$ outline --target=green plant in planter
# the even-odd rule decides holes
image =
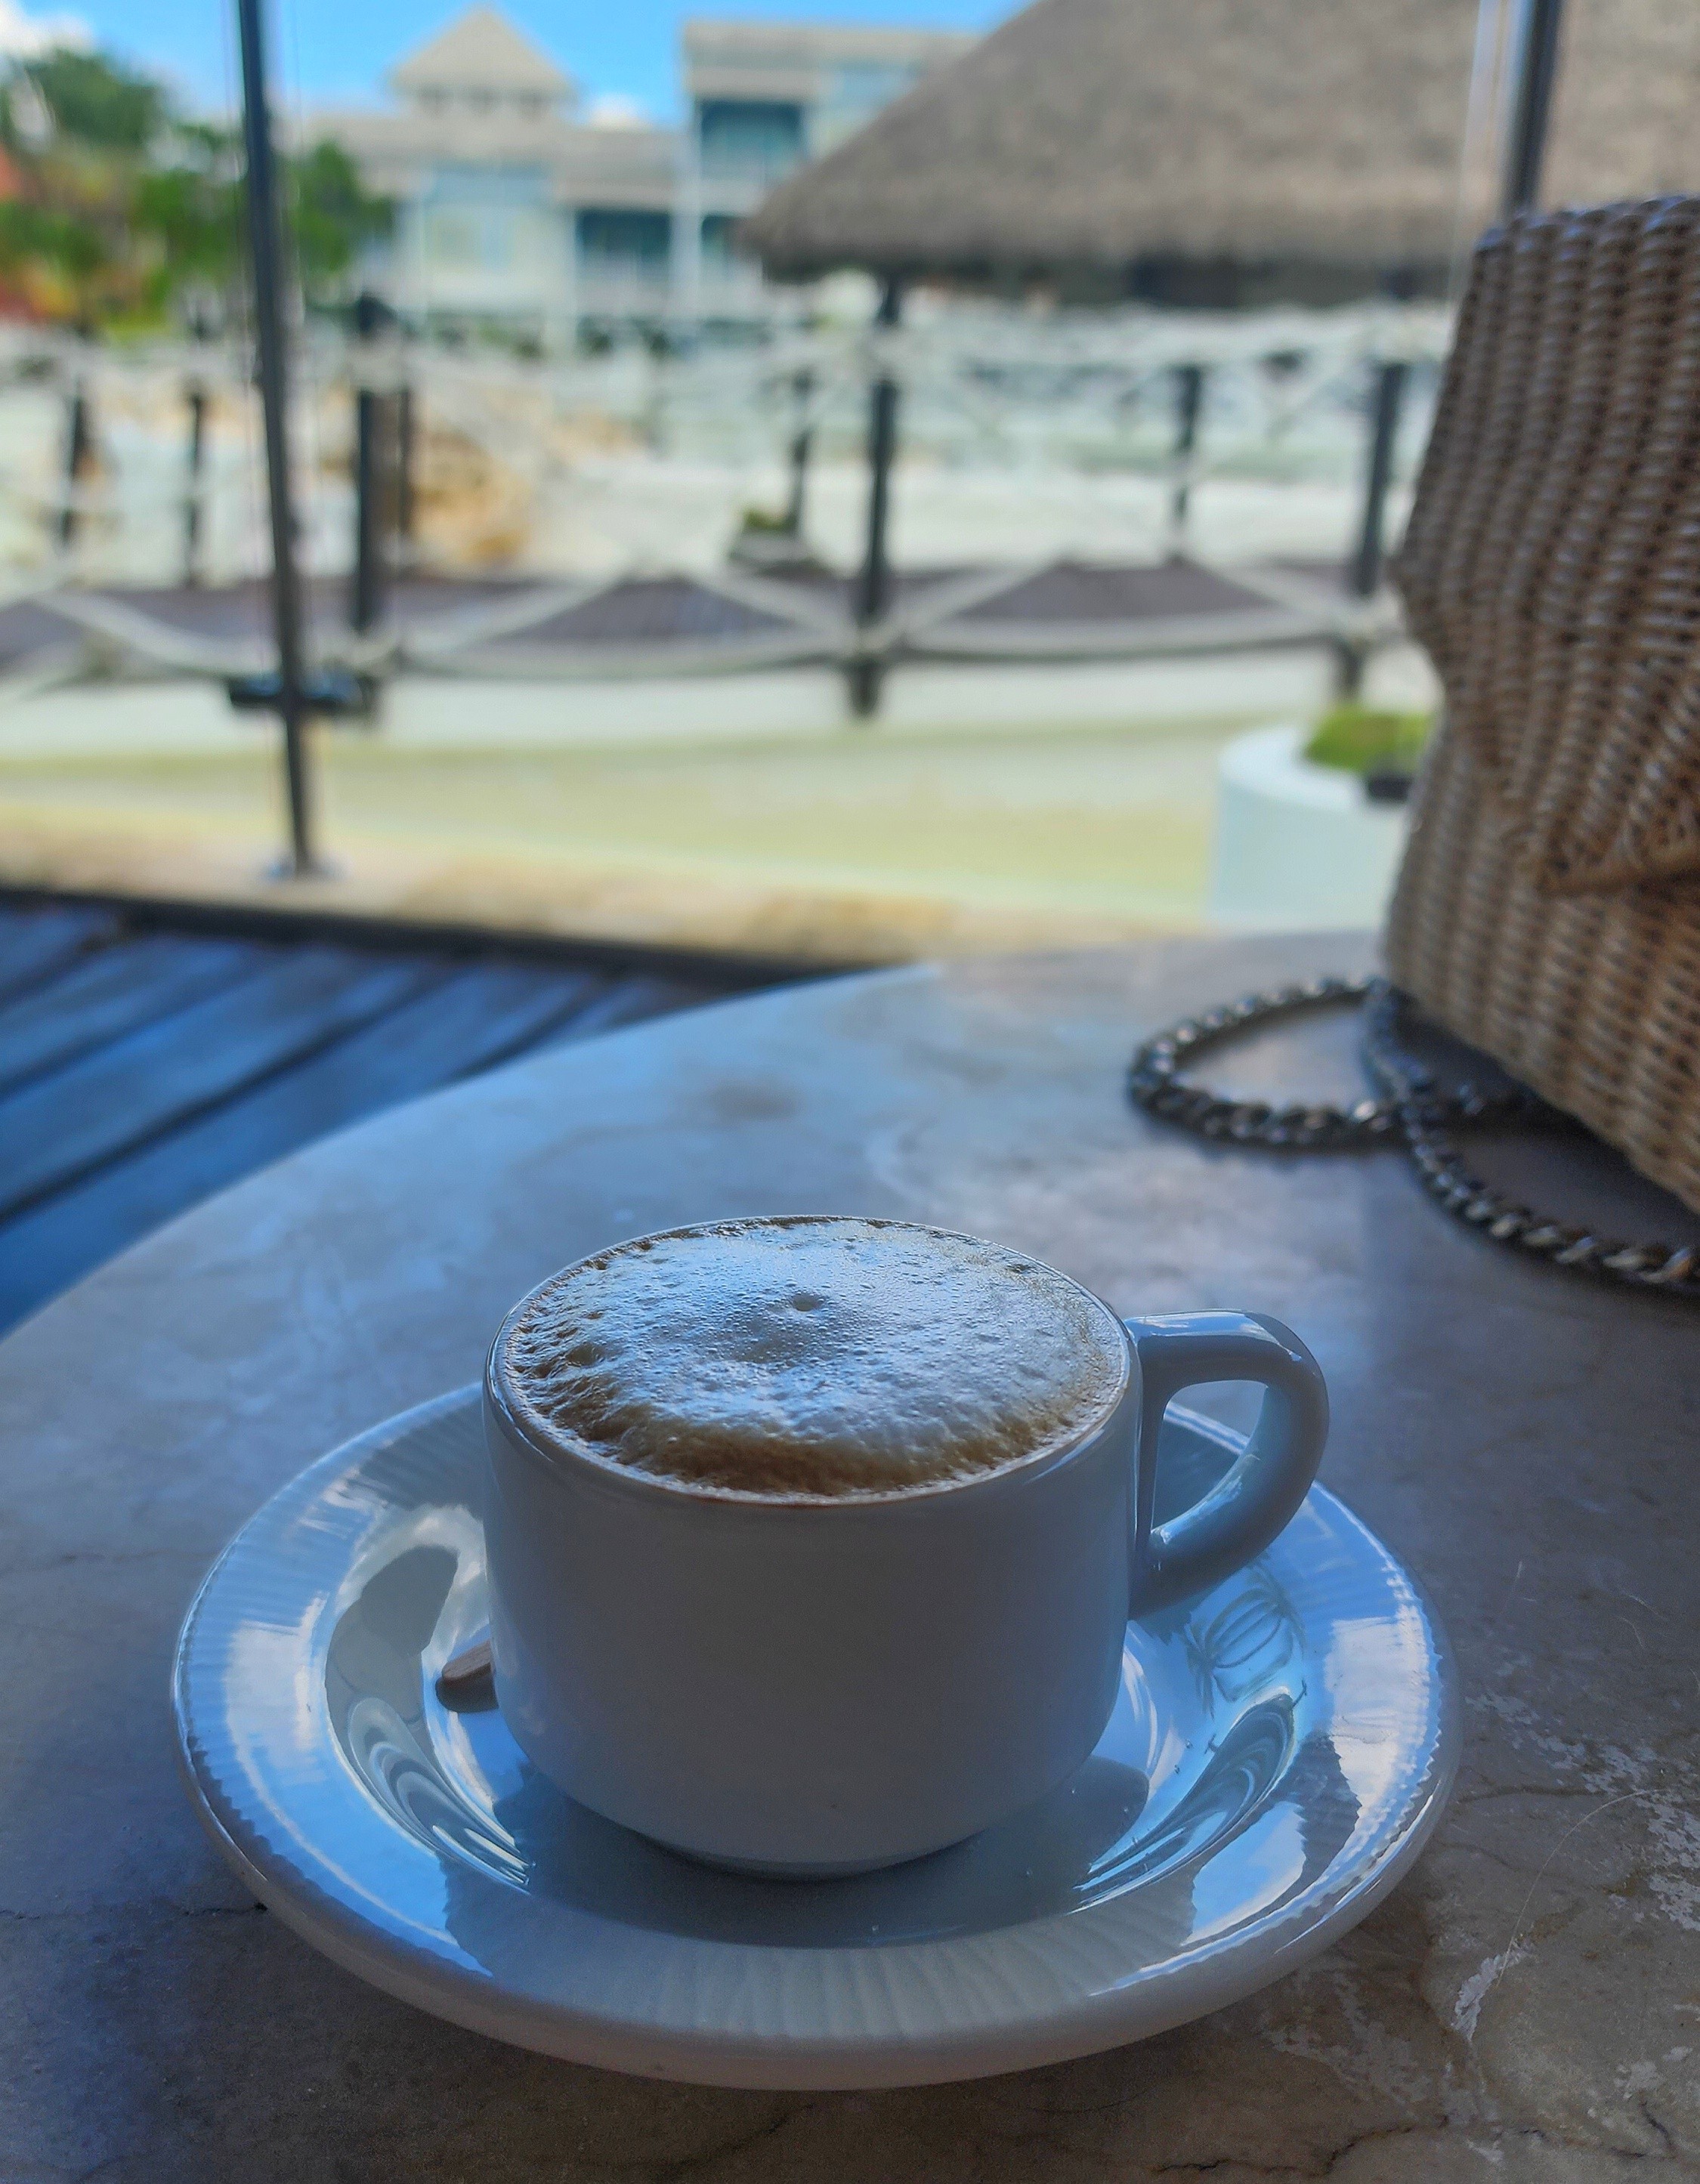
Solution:
[[[1311,762],[1367,777],[1391,773],[1413,774],[1434,725],[1434,716],[1427,711],[1404,712],[1372,708],[1355,699],[1337,704],[1321,717],[1304,748],[1303,756]]]
[[[745,536],[789,536],[790,526],[789,516],[751,504],[741,511],[740,531]]]

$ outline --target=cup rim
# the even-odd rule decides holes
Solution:
[[[514,1401],[506,1383],[504,1353],[509,1334],[517,1319],[542,1290],[591,1261],[635,1245],[740,1226],[782,1226],[853,1222],[913,1230],[954,1240],[984,1245],[992,1240],[895,1216],[849,1214],[727,1215],[638,1234],[582,1254],[535,1284],[506,1312],[487,1352],[482,1379],[484,1397],[514,1443],[549,1470],[588,1479],[611,1490],[665,1497],[674,1503],[774,1512],[856,1511],[936,1503],[945,1497],[1034,1479],[1062,1465],[1099,1439],[1125,1407],[1134,1387],[1136,1351],[1123,1319],[1095,1292],[1033,1252],[1020,1254],[1077,1290],[1106,1316],[1122,1338],[1122,1366],[1115,1391],[1092,1420],[1069,1436],[982,1473],[910,1486],[843,1494],[777,1494],[692,1482],[621,1465],[596,1455],[576,1436],[543,1437]]]

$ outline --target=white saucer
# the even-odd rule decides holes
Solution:
[[[574,1806],[529,1769],[496,1712],[449,1713],[435,1694],[437,1673],[485,1624],[479,1396],[469,1388],[392,1420],[315,1463],[255,1516],[210,1573],[184,1624],[175,1674],[177,1724],[191,1791],[215,1839],[258,1898],[325,1954],[394,1995],[477,2031],[558,2056],[650,2075],[755,2087],[827,2088],[927,2082],[1035,2065],[1132,2041],[1216,2008],[1288,1971],[1366,1914],[1413,1862],[1439,1817],[1457,1763],[1459,1717],[1445,1640],[1412,1580],[1361,1522],[1319,1488],[1270,1552],[1235,1580],[1129,1630],[1123,1695],[1095,1758],[1044,1805],[961,1847],[882,1874],[824,1882],[755,1880],[700,1868]],[[1162,1502],[1184,1507],[1231,1461],[1240,1444],[1205,1419],[1173,1414],[1162,1443]]]

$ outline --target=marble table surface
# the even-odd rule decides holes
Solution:
[[[1220,1151],[1145,1123],[1124,1106],[1120,1073],[1140,1028],[1256,982],[1366,960],[1367,947],[1317,939],[1204,943],[882,973],[716,1007],[544,1056],[388,1114],[254,1178],[129,1251],[0,1345],[0,1575],[8,1664],[0,1761],[0,2174],[8,2182],[544,2184],[735,2184],[1332,2179],[1338,2184],[1603,2184],[1640,2173],[1700,2177],[1700,1321],[1674,1301],[1604,1290],[1501,1252],[1443,1217],[1396,1154],[1301,1161]],[[1054,1260],[1125,1310],[1249,1305],[1288,1319],[1315,1348],[1333,1384],[1335,1424],[1324,1474],[1419,1573],[1451,1628],[1466,1693],[1469,1742],[1455,1805],[1414,1874],[1346,1941],[1255,1998],[1145,2044],[1018,2076],[880,2095],[770,2095],[653,2084],[557,2064],[465,2034],[362,1986],[256,1909],[208,1847],[177,1783],[165,1687],[175,1630],[202,1570],[226,1539],[295,1469],[376,1418],[473,1378],[503,1309],[553,1267],[616,1236],[698,1217],[780,1210],[889,1212],[989,1234]],[[1248,1050],[1237,1083],[1346,1089],[1343,1027]],[[1548,1190],[1636,1199],[1562,1145],[1533,1153]]]

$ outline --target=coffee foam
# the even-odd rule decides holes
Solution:
[[[840,1218],[727,1223],[627,1244],[566,1270],[531,1299],[509,1330],[500,1362],[509,1397],[523,1420],[607,1463],[702,1489],[782,1497],[840,1497],[928,1488],[978,1477],[1072,1439],[1112,1406],[1125,1372],[1124,1337],[1111,1313],[1062,1275],[1019,1254],[964,1237],[900,1223]]]

